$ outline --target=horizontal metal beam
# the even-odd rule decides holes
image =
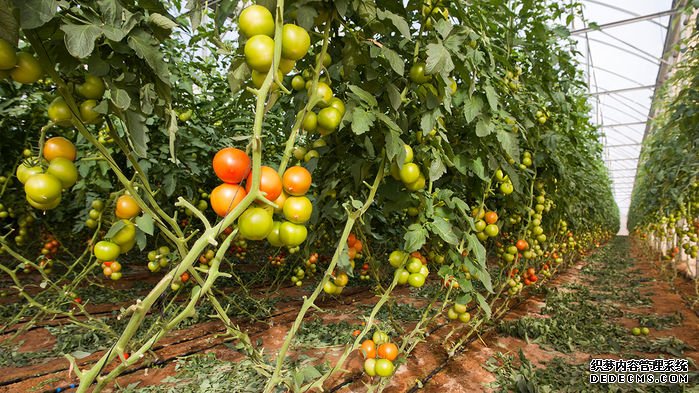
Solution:
[[[599,128],[608,128],[621,127],[625,127],[637,125],[645,125],[647,121],[640,121],[636,122],[623,123],[611,124],[606,124],[598,125]]]
[[[575,30],[571,31],[571,35],[577,35],[604,29],[616,27],[639,22],[672,15],[681,11],[680,9],[672,9],[651,14],[643,15],[636,17],[612,22],[600,25],[593,27],[589,27]]]
[[[605,160],[605,162],[609,162],[626,161],[632,161],[636,160],[636,161],[640,158],[636,157],[629,157],[625,158],[621,158],[609,159]]]
[[[639,146],[642,144],[640,143],[629,143],[631,144],[627,144],[609,145],[605,145],[604,148],[615,148],[628,147],[632,147]]]
[[[621,93],[634,91],[646,89],[652,89],[658,86],[656,85],[644,85],[642,86],[626,88],[611,90],[604,90],[596,92],[591,92],[587,94],[590,96],[595,96]]]
[[[616,6],[608,4],[607,3],[595,0],[584,0],[582,1],[591,3],[605,7],[636,17],[641,16],[641,14],[635,13],[621,7]],[[668,27],[656,21],[651,20],[648,22],[655,24],[660,27],[664,29],[668,29],[666,28]]]

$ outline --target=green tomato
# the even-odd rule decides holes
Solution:
[[[395,268],[400,268],[407,259],[408,255],[406,252],[399,250],[394,250],[389,256],[389,264]]]
[[[413,257],[410,257],[406,266],[406,270],[410,273],[418,273],[421,269],[423,265],[421,260],[417,258]]]
[[[272,229],[267,236],[267,241],[274,247],[280,247],[284,246],[284,244],[281,240],[280,233],[280,228],[282,223],[279,221],[274,221],[273,227]]]
[[[424,285],[426,277],[423,274],[419,273],[411,273],[408,279],[408,284],[413,287],[418,288],[422,287]]]
[[[93,251],[96,258],[101,261],[113,261],[117,259],[120,254],[120,246],[110,241],[103,240],[95,244]]]
[[[375,368],[376,363],[376,359],[370,358],[366,359],[365,359],[363,367],[366,374],[372,377],[377,376]]]
[[[273,222],[272,215],[266,210],[262,208],[249,208],[239,217],[238,222],[239,233],[244,239],[255,240],[260,240],[265,239],[273,227]]]
[[[110,240],[114,243],[120,245],[120,246],[131,243],[135,240],[136,232],[136,227],[131,221],[124,219],[120,220],[124,225]]]
[[[401,181],[407,184],[417,181],[420,175],[420,169],[418,165],[414,163],[406,163],[400,169],[399,173]]]
[[[279,230],[279,237],[281,242],[288,247],[295,247],[299,245],[305,241],[307,236],[307,230],[305,226],[284,221],[286,222],[281,223]]]
[[[52,174],[36,174],[28,178],[24,186],[25,194],[34,201],[41,204],[48,204],[60,198],[61,197],[62,185],[60,180]]]
[[[395,368],[393,363],[389,360],[385,359],[377,359],[375,365],[375,371],[377,376],[383,377],[387,377],[391,376],[394,372]]]
[[[396,275],[398,278],[397,282],[399,285],[403,285],[407,284],[409,279],[410,273],[406,270],[402,268],[397,268],[394,274],[394,278]]]
[[[47,173],[56,177],[61,183],[63,189],[67,189],[73,186],[77,182],[78,176],[78,172],[73,161],[63,157],[55,157],[50,163],[47,169]]]

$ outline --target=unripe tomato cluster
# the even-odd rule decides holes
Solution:
[[[85,222],[85,226],[90,229],[96,228],[100,219],[101,219],[102,213],[104,209],[104,201],[97,199],[91,202],[91,209],[88,213],[88,217]]]
[[[0,39],[0,80],[9,77],[15,82],[23,84],[31,84],[37,82],[44,73],[37,59],[29,53],[25,52],[15,52],[14,46],[4,39]]]
[[[179,277],[175,278],[171,284],[171,290],[174,291],[178,291],[190,278],[190,276],[188,272],[183,272]]]
[[[75,90],[84,100],[79,105],[80,118],[83,123],[88,124],[96,124],[102,121],[102,114],[93,109],[99,104],[97,100],[101,99],[105,91],[105,86],[103,80],[99,77],[90,74],[86,74],[84,83],[75,86]],[[62,127],[66,127],[71,126],[73,114],[69,106],[62,97],[56,97],[49,105],[47,109],[49,119],[55,124]]]
[[[399,285],[403,285],[407,284],[413,287],[418,288],[423,286],[427,277],[430,273],[427,264],[427,259],[418,252],[414,252],[410,254],[400,250],[394,250],[389,256],[389,264],[395,268],[394,277],[397,277],[397,282]]]
[[[297,146],[292,153],[295,158],[300,161],[308,162],[315,158],[319,158],[320,154],[317,149],[327,146],[327,142],[323,138],[319,138],[311,144],[310,148],[301,146]]]
[[[519,269],[513,269],[510,273],[510,277],[507,281],[508,291],[509,296],[514,296],[521,292],[523,288],[523,284],[520,279],[520,275],[517,275]]]
[[[496,236],[499,234],[499,228],[496,224],[498,220],[497,212],[491,211],[486,212],[484,208],[477,208],[472,211],[472,216],[476,219],[475,226],[476,234],[479,240],[483,241]]]
[[[242,239],[236,239],[231,245],[229,252],[233,254],[236,258],[241,259],[245,258],[247,255],[247,249],[248,245],[246,240]]]
[[[157,272],[164,268],[168,266],[171,258],[169,246],[162,246],[154,250],[149,251],[147,255],[148,261],[148,269],[152,272]],[[201,263],[201,257],[200,260]]]
[[[285,254],[281,252],[275,255],[270,255],[269,254],[268,259],[273,266],[280,267],[284,265],[286,261]]]
[[[456,303],[449,308],[447,315],[450,320],[459,320],[464,323],[468,323],[471,319],[471,315],[468,311],[468,308],[466,304],[456,302]]]
[[[376,376],[383,377],[389,377],[393,375],[395,368],[393,362],[398,356],[399,350],[395,343],[390,342],[390,339],[386,333],[378,330],[373,333],[372,339],[368,339],[362,342],[360,349],[365,359],[363,368],[366,374],[372,377]]]
[[[633,327],[631,330],[631,334],[635,336],[639,336],[642,335],[646,336],[650,334],[650,329],[647,327]]]
[[[57,207],[61,200],[61,193],[63,189],[68,189],[76,183],[78,176],[77,170],[73,162],[76,157],[76,148],[70,141],[62,137],[54,137],[45,141],[43,148],[43,157],[48,163],[45,171],[39,159],[30,159],[17,167],[16,175],[19,181],[23,183],[27,201],[32,207],[42,210],[49,210]]]
[[[17,234],[14,239],[15,243],[19,246],[23,246],[27,238],[29,231],[28,229],[31,224],[35,222],[35,218],[31,214],[27,214],[20,217],[18,221],[19,229]],[[14,214],[12,211],[8,209],[9,215],[11,218]]]
[[[359,279],[363,281],[366,281],[370,280],[369,271],[370,267],[368,263],[364,263],[360,271],[359,275]]]
[[[498,169],[495,173],[495,178],[500,184],[499,188],[500,192],[504,195],[509,195],[514,191],[514,187],[508,175],[505,175],[502,169]]]
[[[508,88],[514,92],[518,91],[521,87],[521,83],[519,79],[522,73],[522,68],[518,66],[513,73],[513,71],[506,71],[504,79],[503,77],[503,82]]]
[[[426,178],[421,172],[420,168],[417,164],[413,162],[414,156],[413,150],[408,144],[404,145],[405,153],[405,158],[403,164],[399,165],[395,162],[391,164],[391,175],[394,179],[402,181],[406,188],[411,191],[418,191],[424,189],[426,182]]]
[[[316,273],[317,269],[317,265],[319,258],[319,257],[318,253],[312,253],[304,262],[307,271],[311,274],[312,274]]]
[[[115,261],[120,255],[129,252],[135,245],[137,227],[131,220],[141,213],[141,209],[134,198],[131,195],[125,194],[116,199],[115,216],[120,219],[113,224],[113,229],[109,232],[113,232],[108,239],[104,239],[96,243],[93,248],[93,252],[95,256],[99,261],[106,262]],[[111,269],[111,272],[119,274],[104,274],[114,280],[121,278],[121,265],[117,263],[118,270]],[[99,202],[96,207],[101,207]],[[120,227],[117,231],[116,226]]]
[[[330,295],[340,295],[345,287],[349,281],[349,276],[344,272],[335,272],[331,277],[331,279],[326,282],[323,287],[324,292]]]
[[[198,260],[199,262],[199,269],[203,270],[208,272],[209,267],[214,259],[215,258],[215,254],[214,250],[210,249],[205,251],[202,255],[200,255]]]
[[[291,282],[295,284],[296,286],[300,286],[303,285],[302,279],[306,276],[306,274],[303,268],[299,266],[298,266],[294,268],[293,273],[294,273],[291,278]]]

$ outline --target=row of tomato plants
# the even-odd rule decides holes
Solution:
[[[569,20],[579,7],[526,1],[514,6],[506,2],[365,2],[281,1],[235,9],[229,4],[208,9],[195,4],[178,18],[170,15],[181,3],[137,5],[36,0],[13,3],[15,14],[3,28],[0,67],[6,80],[0,87],[10,103],[3,110],[3,125],[22,136],[2,147],[15,152],[3,156],[3,197],[8,197],[9,231],[0,238],[1,248],[18,262],[3,267],[29,306],[45,316],[60,315],[81,321],[65,308],[84,282],[94,280],[96,270],[115,281],[138,265],[127,258],[135,247],[152,250],[142,257],[153,272],[169,268],[150,292],[122,313],[130,320],[109,349],[91,368],[78,371],[81,392],[96,382],[98,391],[142,358],[160,339],[193,313],[200,301],[209,301],[223,323],[269,378],[265,391],[294,386],[296,374],[284,363],[300,324],[321,293],[338,297],[353,276],[373,278],[380,296],[363,329],[331,369],[304,387],[320,387],[356,348],[363,347],[368,375],[391,376],[397,356],[406,359],[434,320],[426,315],[395,345],[375,329],[374,316],[389,300],[396,285],[420,287],[437,275],[445,285],[437,298],[448,317],[468,324],[468,332],[449,349],[453,352],[494,315],[501,314],[526,285],[535,285],[563,262],[597,245],[617,229],[618,219],[595,130],[589,121],[583,86],[564,27],[551,25]],[[249,242],[272,251],[284,246],[296,266],[290,279],[296,286],[320,267],[324,270],[300,308],[273,365],[268,363],[226,312],[226,307],[212,289],[234,273],[220,270],[234,241],[240,255]],[[78,232],[89,231],[88,245],[56,255],[60,242],[48,238],[37,259],[21,255],[37,241],[28,232],[39,229],[69,241],[80,237],[55,229],[79,210]],[[166,294],[185,301],[169,303],[176,311],[143,340],[135,339],[152,307]],[[18,272],[37,269],[46,288],[59,295],[46,304],[26,292]],[[226,58],[220,63],[200,55],[211,50]],[[54,259],[63,259],[59,275],[52,273]],[[20,36],[25,47],[14,55]],[[222,64],[228,65],[227,75],[219,74]],[[328,257],[318,266],[318,252]],[[192,289],[189,295],[179,291],[185,285]],[[373,358],[372,342],[381,358]]]

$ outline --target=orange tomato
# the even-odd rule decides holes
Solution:
[[[349,259],[355,259],[357,252],[356,248],[350,247],[348,250]]]
[[[497,222],[498,218],[498,216],[496,212],[492,211],[485,213],[485,220],[487,224],[494,224]]]
[[[45,141],[43,148],[43,155],[45,159],[50,162],[53,158],[62,157],[74,161],[76,158],[76,149],[72,142],[67,139],[63,137],[53,137]]]
[[[376,358],[377,353],[376,348],[376,346],[373,340],[369,339],[368,339],[361,343],[361,350],[364,355],[365,358]]]
[[[226,183],[237,184],[247,177],[251,168],[251,161],[248,155],[243,151],[236,148],[228,147],[218,151],[214,157],[212,163],[214,171],[219,178]]]
[[[260,191],[266,193],[266,198],[270,201],[274,201],[282,194],[282,184],[281,179],[277,171],[270,167],[266,166],[261,166],[260,185]],[[252,172],[247,177],[245,190],[248,194],[252,185]]]
[[[386,359],[391,361],[395,360],[398,354],[398,347],[393,343],[384,343],[379,346],[377,353],[380,358]]]
[[[521,239],[516,242],[516,247],[519,251],[523,251],[528,249],[529,245],[528,244],[525,240]]]
[[[357,240],[353,246],[358,253],[362,251],[363,247],[363,243],[359,240]]]
[[[349,247],[353,247],[355,243],[357,240],[356,236],[352,233],[350,233],[347,240],[347,243]]]
[[[300,166],[294,166],[287,169],[283,175],[282,182],[285,191],[291,195],[296,196],[304,195],[310,188],[312,180],[310,172],[306,169]]]
[[[244,188],[235,184],[224,183],[213,189],[210,195],[211,208],[221,217],[225,217],[227,213],[234,209],[242,200],[247,194]]]
[[[118,218],[125,219],[130,219],[141,213],[141,209],[134,198],[129,195],[122,195],[117,199],[116,204],[115,214]]]

